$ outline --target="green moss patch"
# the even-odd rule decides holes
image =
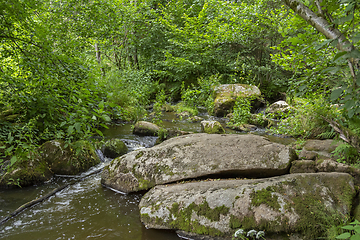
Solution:
[[[252,201],[252,205],[255,206],[260,206],[261,204],[265,204],[274,209],[274,210],[278,210],[280,209],[280,205],[278,202],[278,196],[272,194],[273,191],[272,190],[269,186],[268,188],[259,190],[257,191],[253,191],[250,195]]]
[[[144,153],[145,152],[141,151],[138,153],[137,154],[135,157],[137,159],[143,156]]]
[[[185,231],[203,235],[218,236],[222,236],[225,234],[220,231],[214,228],[201,225],[198,221],[192,221],[191,216],[194,210],[197,215],[206,217],[212,221],[220,221],[220,214],[226,215],[229,211],[229,208],[223,205],[223,206],[218,207],[211,209],[205,200],[202,204],[198,205],[192,203],[187,207],[181,210],[178,203],[173,203],[172,207],[173,208],[169,209],[171,213],[175,219],[170,223],[171,227]]]

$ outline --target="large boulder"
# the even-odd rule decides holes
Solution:
[[[287,173],[292,161],[296,156],[293,150],[286,146],[281,144],[271,142],[264,137],[250,134],[246,135],[191,134],[172,138],[152,148],[134,151],[115,159],[103,170],[101,183],[105,185],[123,192],[130,192],[148,189],[156,185],[168,183],[182,180],[214,175],[229,177],[239,176],[248,177],[267,177],[279,175]]]
[[[260,97],[261,93],[258,87],[252,85],[240,84],[223,84],[225,85],[220,85],[215,87],[214,92],[215,97],[214,104],[214,114],[217,116],[226,116],[226,115],[233,107],[235,103],[237,97],[250,98],[248,97],[256,98]]]
[[[0,188],[19,187],[31,186],[32,185],[42,183],[49,180],[53,175],[52,171],[50,170],[46,161],[42,158],[38,152],[33,152],[28,154],[25,156],[17,156],[17,161],[11,165],[10,161],[6,161],[0,168]]]
[[[89,142],[85,141],[80,141],[76,142],[71,145],[67,144],[60,140],[53,140],[45,143],[41,146],[40,150],[42,154],[43,159],[48,163],[50,168],[55,174],[64,175],[75,175],[85,171],[97,164],[101,162],[98,156],[95,151],[95,149]]]
[[[146,136],[158,136],[158,134],[161,128],[158,126],[156,124],[144,121],[138,121],[134,126],[133,130],[133,134],[137,135]]]
[[[115,158],[125,154],[128,152],[128,148],[127,147],[123,141],[119,139],[112,139],[107,141],[106,141],[103,147],[103,151],[104,156],[111,158]]]
[[[336,226],[347,220],[350,216],[352,201],[356,193],[351,175],[344,173],[309,173],[305,174],[293,174],[265,179],[247,180],[227,180],[194,182],[179,184],[156,186],[144,195],[139,205],[141,216],[141,220],[147,228],[180,230],[198,235],[198,239],[214,239],[218,237],[229,240],[236,230],[241,229],[248,231],[253,229],[258,231],[263,230],[266,234],[266,239],[289,239],[287,236],[296,233],[302,239],[315,239],[319,237],[326,237],[326,231],[332,226]]]

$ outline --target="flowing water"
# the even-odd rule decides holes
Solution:
[[[169,231],[146,229],[140,221],[138,206],[143,193],[123,194],[101,186],[101,173],[90,174],[104,166],[106,162],[97,166],[80,176],[82,180],[73,184],[40,203],[23,211],[17,216],[0,226],[0,239],[14,240],[33,239],[110,239],[133,240],[171,240],[180,239],[175,232]],[[45,195],[55,188],[71,182],[75,180],[66,176],[57,176],[45,184],[19,189],[0,190],[0,219],[27,202]],[[153,146],[156,141],[156,137],[140,137],[132,134],[131,124],[122,124],[103,130],[106,139],[115,138],[122,139],[131,151],[136,149]],[[190,123],[186,121],[175,121],[175,116],[171,113],[166,113],[163,120],[163,127],[195,132],[201,132],[200,123]],[[280,141],[285,144],[292,140],[273,137],[273,141]]]

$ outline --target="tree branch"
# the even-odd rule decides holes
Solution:
[[[331,27],[331,24],[327,20],[320,16],[318,16],[310,9],[298,0],[283,0],[285,4],[289,7],[296,13],[300,16],[312,26],[314,27],[328,39],[338,39],[338,43],[337,48],[341,51],[351,52],[355,48],[339,30],[335,28]]]

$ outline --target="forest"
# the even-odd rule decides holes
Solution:
[[[358,163],[358,153],[360,149],[360,74],[359,69],[360,21],[359,0],[257,0],[253,1],[199,0],[31,0],[1,0],[0,5],[0,165],[10,160],[10,165],[28,158],[30,153],[46,141],[59,138],[70,144],[78,140],[102,135],[101,129],[112,123],[146,119],[148,106],[152,104],[158,116],[166,105],[177,103],[174,110],[179,112],[187,110],[196,115],[199,106],[206,107],[211,115],[213,100],[213,87],[220,84],[239,83],[254,85],[261,89],[263,104],[268,105],[277,100],[285,100],[295,107],[271,133],[301,138],[344,138],[348,142],[338,151],[344,160],[354,164]],[[248,104],[240,101],[234,108],[234,124],[246,123],[249,112]]]

